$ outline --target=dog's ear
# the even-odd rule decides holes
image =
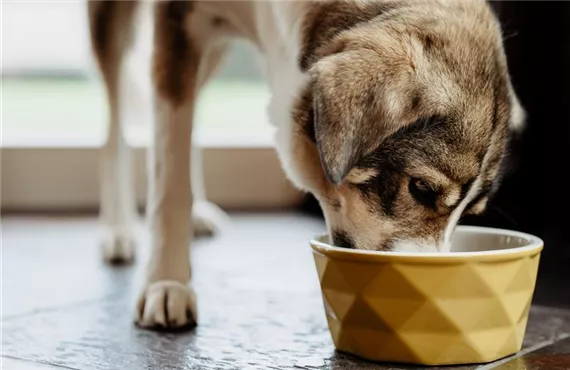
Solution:
[[[496,182],[498,186],[503,177],[509,176],[516,172],[520,167],[521,151],[523,148],[523,140],[527,126],[527,114],[525,110],[522,106],[509,80],[508,83],[508,92],[511,108],[509,114],[509,118],[508,137],[504,160],[502,161],[499,180]]]
[[[350,170],[357,162],[361,158],[363,150],[357,127],[359,125],[358,118],[352,112],[351,107],[337,98],[332,94],[320,91],[315,91],[313,99],[315,139],[320,156],[321,164],[327,177],[332,183],[339,184],[346,176]]]
[[[522,106],[509,81],[509,96],[511,104],[511,108],[509,124],[509,128],[519,135],[525,130],[526,126],[527,114],[525,110]]]
[[[359,50],[347,50],[322,58],[311,70],[311,85],[313,93],[314,133],[324,172],[330,181],[336,184],[341,183],[348,173],[362,158],[376,149],[385,138],[395,132],[412,119],[412,111],[407,103],[414,101],[410,97],[411,93],[406,70],[400,73],[393,68],[388,72],[384,66],[389,64],[380,61],[379,54],[370,50],[361,49]]]
[[[376,99],[375,89],[377,85],[372,76],[357,75],[358,66],[344,64],[347,60],[356,65],[361,59],[355,55],[351,56],[344,53],[323,60],[312,72],[313,108],[315,139],[320,156],[322,167],[329,181],[336,184],[341,183],[353,166],[365,155],[375,147],[379,127],[373,123],[378,117],[375,111]]]

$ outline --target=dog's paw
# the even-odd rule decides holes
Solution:
[[[108,228],[103,233],[101,243],[103,257],[106,262],[110,264],[120,264],[129,263],[133,261],[135,253],[135,240],[132,232],[128,229],[116,228]]]
[[[229,223],[229,216],[215,204],[205,201],[196,201],[193,205],[192,211],[193,215],[192,219],[194,235],[198,237],[207,236],[211,236],[220,232],[223,228],[223,227]]]
[[[197,313],[196,296],[192,288],[186,286],[176,281],[166,280],[162,280],[148,285],[141,295],[138,301],[136,315],[136,324],[141,327],[151,329],[176,329],[187,328],[195,326],[197,322]]]

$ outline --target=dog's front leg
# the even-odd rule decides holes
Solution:
[[[196,92],[196,86],[200,52],[185,30],[184,23],[191,14],[191,3],[179,1],[160,2],[156,5],[153,74],[155,93],[155,115],[154,144],[150,151],[148,213],[151,231],[151,252],[145,284],[138,303],[137,322],[140,326],[150,328],[175,328],[195,324],[197,316],[196,298],[190,283],[191,269],[189,247],[192,235],[192,195],[190,173],[192,123]]]

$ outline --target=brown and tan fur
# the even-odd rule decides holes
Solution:
[[[273,92],[269,118],[277,128],[276,147],[286,173],[296,186],[315,195],[322,207],[333,242],[342,247],[378,250],[424,251],[448,251],[450,235],[462,214],[481,212],[498,184],[510,133],[522,123],[523,113],[509,80],[499,25],[487,4],[482,1],[347,0],[333,1],[248,2],[244,1],[163,1],[150,5],[153,29],[151,63],[154,98],[154,144],[150,150],[148,215],[150,220],[152,251],[148,272],[137,309],[137,323],[144,327],[178,327],[196,323],[196,300],[190,282],[189,246],[193,229],[211,231],[222,213],[204,200],[191,149],[192,119],[197,92],[221,63],[228,41],[241,36],[256,44],[267,59],[268,80]],[[119,129],[119,71],[134,34],[137,7],[135,2],[89,2],[93,48],[109,95],[111,129],[103,163],[102,219],[108,227],[104,247],[107,260],[123,260],[133,257],[128,176],[117,178],[129,154]]]

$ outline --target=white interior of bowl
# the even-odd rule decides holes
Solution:
[[[536,237],[508,230],[504,230],[475,227],[459,226],[452,236],[451,245],[451,252],[459,253],[470,252],[478,252],[496,250],[502,250],[525,247],[540,242]]]
[[[451,245],[451,252],[443,253],[417,253],[355,250],[331,246],[328,235],[323,235],[316,238],[316,242],[327,247],[355,253],[363,253],[401,255],[432,255],[440,257],[448,255],[451,256],[475,254],[477,255],[486,254],[504,254],[529,249],[536,249],[543,245],[543,241],[536,236],[525,233],[509,230],[484,227],[470,226],[458,226],[452,236]]]

